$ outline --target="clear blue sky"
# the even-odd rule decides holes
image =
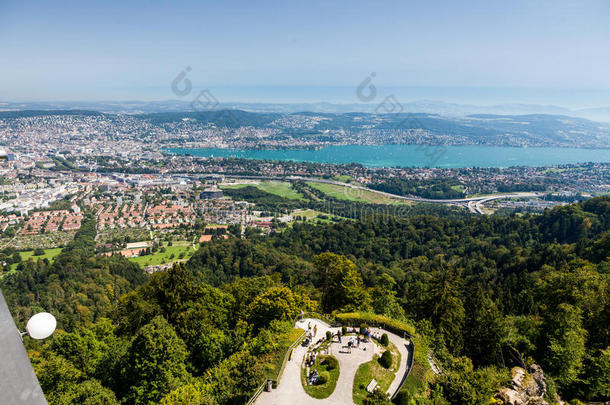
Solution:
[[[427,98],[469,102],[553,102],[559,105],[610,105],[610,1],[367,1],[152,1],[26,1],[0,0],[0,100],[130,100],[177,99],[170,91],[170,82],[187,66],[193,67],[189,75],[195,89],[212,88],[220,101],[327,101],[356,102],[353,89],[371,72],[376,72],[375,85],[403,94],[405,98]]]

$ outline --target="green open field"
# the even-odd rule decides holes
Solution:
[[[165,246],[166,251],[164,252],[158,251],[153,254],[130,258],[128,260],[138,264],[143,267],[153,265],[165,264],[177,261],[183,259],[188,259],[193,255],[195,251],[190,243],[185,246]]]
[[[253,186],[258,188],[263,191],[283,197],[289,199],[298,200],[304,197],[303,195],[292,188],[291,184],[288,182],[271,181],[269,182],[252,183],[234,184],[230,184],[220,185],[220,189],[234,189],[243,188],[249,186]]]
[[[330,217],[331,215],[323,212],[311,209],[300,209],[292,212],[291,214],[293,217],[298,216],[304,217],[308,220],[314,219],[319,215],[325,215]]]
[[[330,223],[337,220],[351,220],[351,219],[335,215],[312,209],[299,209],[290,213],[294,217],[298,216],[306,218],[306,221],[317,223]],[[289,226],[291,226],[295,223],[293,222],[289,223]]]
[[[347,175],[336,175],[331,178],[333,180],[346,183],[350,183],[354,182],[354,180],[351,176]]]
[[[38,256],[33,256],[34,250],[19,252],[23,262],[27,261],[30,258],[35,261],[41,259],[47,258],[51,263],[55,257],[61,252],[62,248],[53,248],[44,250],[44,255]],[[11,265],[11,270],[15,270],[19,263],[15,263]]]
[[[341,200],[379,204],[408,204],[408,201],[391,198],[381,194],[370,191],[332,184],[308,182],[307,185],[322,192],[327,195]]]
[[[462,192],[464,191],[464,186],[460,184],[456,185],[451,186],[451,189],[455,191]]]
[[[385,393],[396,376],[395,374],[398,370],[402,358],[395,344],[391,343],[386,347],[381,346],[383,351],[387,349],[393,354],[393,360],[392,365],[388,370],[381,366],[379,362],[379,356],[375,355],[372,361],[361,364],[358,369],[354,378],[353,389],[353,399],[356,404],[361,404],[368,394],[366,388],[373,378],[376,380],[381,391]]]

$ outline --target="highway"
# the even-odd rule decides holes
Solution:
[[[288,176],[284,177],[270,176],[231,176],[227,175],[226,178],[265,180],[284,181],[296,181],[313,182],[329,184],[375,193],[396,199],[418,202],[436,203],[445,204],[466,204],[468,208],[472,213],[483,214],[482,205],[487,202],[499,199],[518,198],[537,197],[543,194],[538,192],[523,192],[507,193],[455,199],[432,199],[413,196],[402,196],[348,183],[311,177],[297,176]]]

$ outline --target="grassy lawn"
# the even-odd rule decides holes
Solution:
[[[290,330],[278,337],[279,345],[278,350],[271,354],[268,359],[264,363],[264,367],[263,372],[266,379],[272,379],[274,380],[278,378],[278,373],[281,367],[288,348],[298,339],[303,335],[303,329],[295,328],[290,327]]]
[[[311,209],[301,209],[299,210],[295,210],[290,214],[294,217],[299,216],[304,217],[308,220],[310,220],[316,218],[319,214],[326,215],[330,215],[323,213],[323,212]]]
[[[330,377],[328,381],[324,384],[318,385],[308,385],[307,374],[307,367],[302,367],[301,379],[304,389],[307,393],[309,395],[314,398],[321,399],[327,398],[334,392],[340,372],[338,360],[332,356],[322,355],[318,355],[316,358],[315,365],[310,369],[316,369],[319,373],[328,372]],[[330,366],[330,362],[326,361],[329,358],[333,359],[334,367]]]
[[[158,251],[153,254],[130,258],[127,259],[144,267],[147,266],[164,264],[184,259],[188,259],[193,255],[195,251],[192,247],[191,242],[184,246],[165,246],[166,251],[164,252]],[[181,257],[182,253],[184,257]]]
[[[457,185],[455,185],[451,186],[451,189],[458,192],[463,192],[464,190],[464,189],[463,185],[459,184]]]
[[[292,185],[288,182],[271,181],[269,182],[252,183],[240,184],[228,184],[219,186],[222,189],[236,189],[243,188],[249,186],[253,186],[258,188],[263,191],[283,197],[288,199],[297,200],[302,199],[303,195],[292,188]]]
[[[23,252],[19,252],[22,260],[24,262],[31,258],[31,259],[35,261],[41,259],[47,258],[51,263],[55,257],[61,252],[62,248],[53,248],[44,250],[44,255],[38,256],[33,256],[34,251],[32,250]],[[15,263],[11,265],[11,270],[15,270],[19,263]]]
[[[337,181],[346,183],[350,183],[354,182],[354,178],[349,175],[336,175],[331,178],[331,179]]]
[[[307,185],[322,192],[327,195],[336,198],[340,200],[360,202],[379,204],[408,204],[407,201],[391,198],[381,194],[370,191],[332,184],[308,182]]]
[[[379,346],[383,349],[387,349],[391,351],[393,355],[393,361],[392,365],[388,370],[379,364],[379,356],[375,355],[371,361],[361,364],[358,369],[354,378],[353,389],[353,399],[356,404],[362,404],[368,394],[366,388],[373,378],[376,380],[380,390],[386,392],[395,377],[399,367],[401,359],[400,353],[394,344],[390,343],[386,348]]]
[[[310,222],[325,223],[330,223],[334,220],[343,219],[348,219],[342,217],[319,211],[311,209],[306,209],[302,210],[296,210],[290,213],[294,217],[298,216],[306,218],[306,220]],[[321,218],[318,216],[322,216]]]

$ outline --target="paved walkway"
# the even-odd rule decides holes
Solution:
[[[335,341],[329,348],[330,353],[339,361],[340,373],[335,390],[330,397],[322,400],[310,397],[302,387],[301,376],[303,359],[308,350],[308,347],[297,346],[294,350],[291,360],[287,363],[278,388],[269,392],[262,392],[255,405],[306,405],[310,404],[347,405],[353,404],[352,395],[353,380],[359,365],[372,359],[375,353],[379,354],[379,347],[373,342],[361,343],[359,348],[353,348],[351,353],[347,353],[343,347],[346,343],[345,338],[342,345]],[[387,393],[394,394],[401,382],[407,367],[409,353],[406,346],[406,341],[402,338],[389,332],[376,328],[372,328],[372,332],[387,333],[390,341],[396,345],[401,353],[401,363],[396,376]],[[322,338],[329,329],[334,335],[339,331],[339,327],[332,327],[317,319],[304,319],[296,322],[296,327],[306,330],[309,323],[312,329],[317,325],[317,334],[313,339],[313,343]]]

